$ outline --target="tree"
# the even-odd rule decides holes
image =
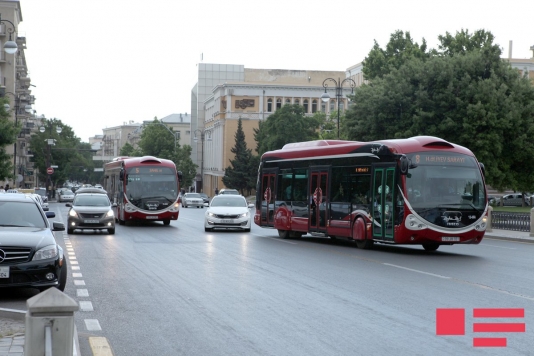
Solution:
[[[0,179],[5,179],[9,177],[13,177],[13,167],[12,162],[13,160],[11,156],[7,154],[6,150],[6,146],[15,144],[17,134],[21,129],[20,123],[16,126],[13,122],[9,120],[10,114],[5,110],[4,105],[8,103],[8,100],[5,98],[0,98]]]
[[[243,196],[246,189],[248,192],[255,187],[255,178],[254,180],[254,184],[251,188],[252,172],[251,166],[252,168],[253,157],[250,149],[248,149],[245,139],[245,135],[243,130],[241,117],[240,119],[239,117],[237,130],[235,134],[235,145],[230,151],[235,155],[233,160],[230,160],[230,166],[225,168],[225,175],[222,179],[222,181],[227,187],[231,187],[240,191]],[[253,173],[254,177],[257,175],[257,166],[255,172]]]
[[[141,150],[137,148],[134,148],[131,144],[127,142],[123,146],[120,150],[120,155],[123,156],[134,157],[138,157],[142,155]]]
[[[389,73],[394,69],[398,69],[408,60],[412,58],[418,58],[424,60],[429,57],[426,42],[424,38],[421,45],[413,41],[409,32],[405,32],[398,30],[390,36],[390,40],[385,49],[380,48],[379,44],[375,40],[373,48],[363,62],[363,72],[365,80],[374,80],[380,78]]]
[[[125,145],[125,153],[130,153],[134,156],[141,156],[148,155],[160,158],[172,160],[176,164],[177,170],[182,172],[183,178],[181,185],[183,187],[191,186],[196,175],[196,169],[198,166],[194,164],[191,158],[192,147],[188,145],[181,147],[177,139],[175,143],[173,128],[168,128],[160,121],[156,117],[152,122],[146,125],[143,129],[139,143],[139,149],[135,149],[130,145],[131,149]]]
[[[256,150],[260,156],[265,152],[282,148],[286,143],[301,142],[319,139],[318,131],[322,122],[317,116],[307,117],[302,106],[296,104],[292,105],[286,104],[271,115],[264,121],[260,121],[258,129],[254,129],[254,137],[257,144]]]
[[[461,32],[454,41],[449,35],[443,37],[442,52],[435,51],[433,56],[426,59],[408,58],[403,65],[380,78],[375,78],[371,84],[360,87],[353,97],[355,103],[347,113],[347,123],[349,139],[366,141],[389,138],[404,138],[420,135],[436,136],[469,148],[486,167],[486,182],[497,189],[510,188],[521,191],[530,191],[534,185],[534,168],[524,164],[534,153],[534,144],[530,141],[534,134],[534,87],[505,61],[500,58],[495,46],[483,39],[494,38],[488,34],[479,34],[473,38],[473,43],[467,43],[466,33]]]

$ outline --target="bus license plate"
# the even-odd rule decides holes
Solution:
[[[90,224],[91,223],[99,223],[99,220],[84,220],[84,223]]]
[[[223,222],[221,223],[228,223],[226,224],[233,223],[233,220],[229,219],[225,219],[221,221]]]
[[[10,267],[0,267],[0,278],[9,278],[10,272]]]
[[[460,237],[442,237],[442,241],[453,242],[460,241]]]
[[[158,216],[152,216],[148,215],[147,217],[146,215],[146,219],[158,219]]]

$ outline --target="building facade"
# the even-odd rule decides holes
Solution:
[[[35,102],[35,98],[31,93],[32,86],[27,63],[25,58],[26,38],[18,34],[18,25],[22,20],[22,13],[19,1],[5,1],[0,1],[0,50],[0,92],[9,99],[9,107],[4,108],[10,111],[13,122],[22,126],[16,142],[13,146],[6,147],[6,152],[13,157],[13,177],[0,177],[1,185],[9,184],[13,187],[32,188],[38,185],[37,179],[38,175],[31,158],[33,155],[29,144],[32,133],[38,129],[35,119],[35,113],[30,106]],[[17,47],[15,54],[9,54],[4,51],[4,44],[11,40],[16,41]]]

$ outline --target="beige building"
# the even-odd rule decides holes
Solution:
[[[30,108],[35,99],[31,92],[32,85],[25,56],[26,38],[18,33],[18,25],[22,20],[22,13],[19,1],[0,0],[0,49],[0,76],[1,90],[9,100],[9,107],[4,108],[11,112],[13,122],[21,124],[22,128],[15,145],[6,147],[7,154],[12,155],[14,167],[13,173],[16,178],[15,182],[11,177],[0,177],[0,184],[28,188],[32,188],[38,185],[36,168],[34,172],[34,163],[29,161],[33,155],[29,143],[31,135],[39,127],[35,122],[35,112]],[[14,41],[17,45],[14,55],[6,52],[4,46],[8,41]]]
[[[124,122],[123,125],[108,128],[104,128],[99,151],[93,156],[93,160],[103,161],[107,162],[120,155],[120,150],[124,145],[141,125],[142,124],[131,122]],[[95,135],[93,146],[98,145],[98,140]]]
[[[259,121],[265,119],[284,104],[301,104],[309,117],[318,110],[328,113],[338,109],[335,94],[335,82],[327,81],[327,90],[331,98],[329,102],[323,103],[320,96],[326,91],[322,83],[330,77],[338,83],[348,77],[346,71],[286,70],[272,69],[248,69],[241,65],[228,65],[199,63],[198,68],[198,81],[192,91],[192,135],[198,139],[193,142],[192,161],[199,166],[195,186],[195,191],[203,191],[211,196],[216,188],[223,189],[222,177],[234,156],[231,151],[235,144],[235,135],[239,118],[241,118],[247,146],[254,151],[256,146],[253,130],[259,126]],[[343,112],[348,104],[346,95],[352,91],[350,85],[343,85],[343,95],[340,108]]]

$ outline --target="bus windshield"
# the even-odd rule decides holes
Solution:
[[[143,208],[147,200],[164,201],[168,204],[174,202],[178,196],[178,186],[177,177],[173,170],[167,167],[132,167],[127,172],[127,183],[125,187],[125,193],[129,201],[138,207]]]
[[[473,157],[454,153],[432,152],[421,152],[408,155],[411,162],[410,168],[406,177],[406,196],[411,206],[415,212],[423,216],[425,211],[434,208],[465,210],[472,210],[483,213],[486,203],[485,188],[478,163]]]

